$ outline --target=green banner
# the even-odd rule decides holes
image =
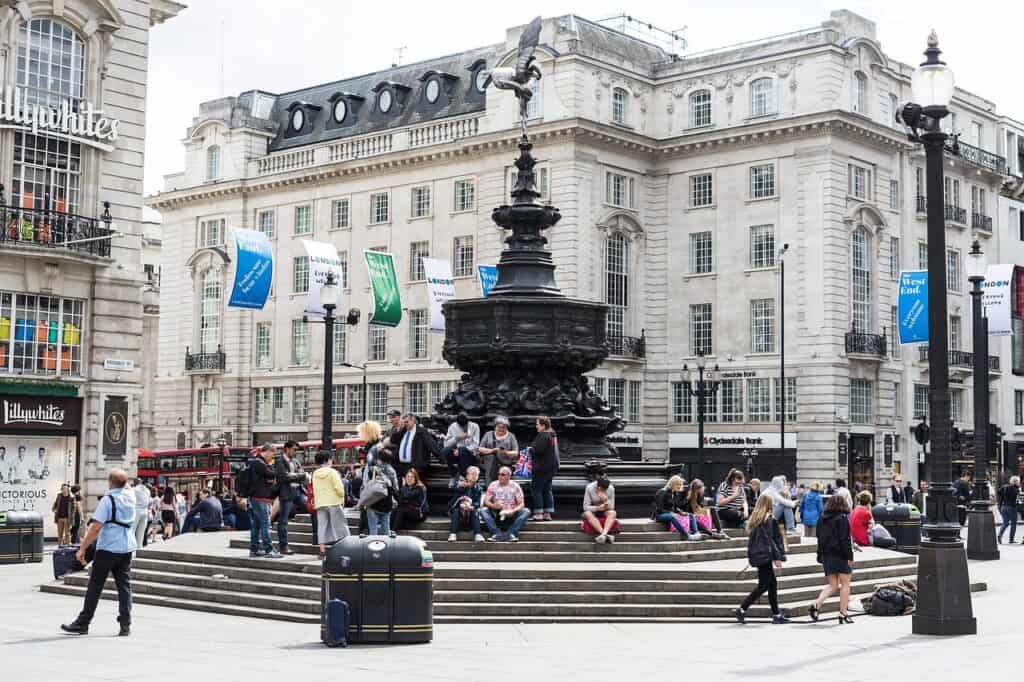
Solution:
[[[394,263],[393,254],[364,249],[364,256],[368,271],[374,300],[374,310],[370,319],[370,324],[391,327],[395,327],[399,325],[402,315],[400,295]]]

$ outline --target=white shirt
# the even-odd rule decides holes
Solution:
[[[399,452],[399,461],[403,463],[411,463],[412,459],[411,450],[411,444],[415,434],[415,430],[407,430],[402,439]]]

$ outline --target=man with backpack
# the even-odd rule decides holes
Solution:
[[[248,507],[251,526],[250,531],[250,558],[259,557],[262,543],[263,556],[267,558],[281,558],[283,555],[275,551],[271,542],[269,529],[270,525],[270,511],[273,500],[273,486],[275,482],[275,474],[269,463],[275,454],[273,444],[265,443],[258,456],[247,459],[248,466],[237,475],[236,486],[239,497],[246,497],[249,501]]]
[[[1012,476],[1007,484],[1001,487],[998,494],[998,502],[1000,515],[1002,520],[998,533],[998,542],[1002,544],[1004,532],[1009,524],[1010,530],[1010,544],[1014,544],[1017,524],[1018,508],[1018,500],[1020,493],[1020,477]]]

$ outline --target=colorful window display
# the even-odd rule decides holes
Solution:
[[[84,301],[50,296],[43,296],[0,291],[0,374],[81,376],[83,372],[82,332],[84,321]]]

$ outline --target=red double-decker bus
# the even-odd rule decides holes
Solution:
[[[366,443],[363,439],[355,437],[337,438],[332,440],[334,455],[332,461],[335,466],[361,465],[363,458],[358,450]],[[315,453],[320,449],[322,441],[318,440],[299,441],[299,449],[306,455],[301,459],[304,469],[311,470],[315,468],[314,459]],[[258,454],[262,447],[262,445],[249,449],[250,454],[254,456]],[[284,443],[272,443],[276,450],[283,450]]]

